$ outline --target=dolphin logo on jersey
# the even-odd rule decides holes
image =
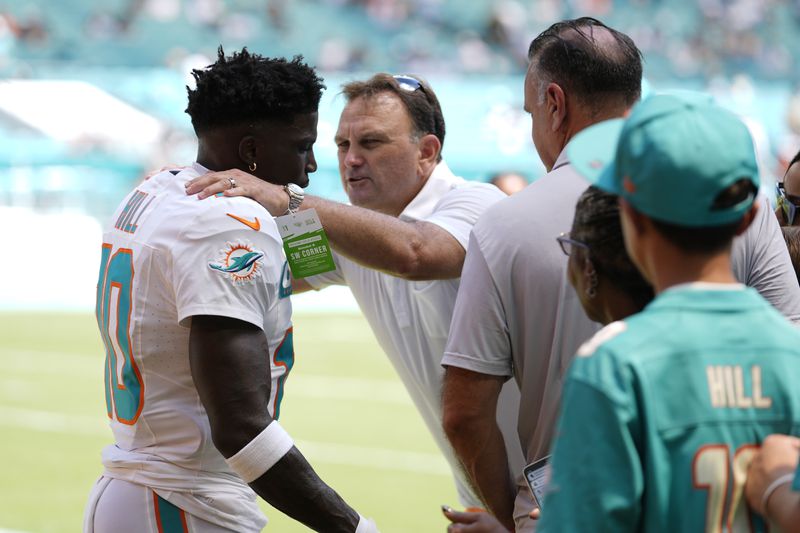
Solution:
[[[228,273],[239,272],[249,268],[259,259],[263,257],[263,253],[257,252],[247,252],[246,254],[234,258],[230,265],[225,266],[217,264],[208,264],[213,269]]]
[[[249,243],[228,243],[226,247],[220,253],[221,256],[219,260],[208,264],[209,268],[216,271],[227,275],[234,284],[241,284],[252,282],[258,274],[264,253],[254,249]]]

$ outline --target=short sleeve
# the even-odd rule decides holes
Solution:
[[[537,532],[564,531],[635,531],[640,523],[644,478],[632,431],[636,423],[635,413],[626,402],[636,402],[632,397],[620,401],[620,393],[613,399],[595,384],[575,378],[575,367],[585,364],[587,360],[578,358],[574,362],[564,388],[562,404],[551,460],[551,476],[543,506],[542,520],[537,527]]]
[[[457,367],[490,375],[505,376],[513,376],[510,341],[506,323],[505,312],[482,251],[474,235],[472,235],[469,242],[461,279],[442,365]]]
[[[180,323],[187,327],[189,317],[196,315],[209,315],[229,317],[245,321],[263,329],[270,308],[280,296],[275,290],[281,286],[285,259],[280,242],[264,229],[257,230],[234,219],[217,209],[207,209],[188,224],[168,251],[171,266],[170,273]],[[268,215],[246,217],[247,210],[240,210],[243,219],[259,222],[259,228],[274,223]]]
[[[494,203],[506,197],[500,190],[493,186],[480,183],[469,183],[451,190],[438,202],[432,214],[424,219],[427,222],[433,223],[443,228],[455,238],[466,250],[468,246],[470,232],[480,216]]]
[[[757,215],[745,233],[734,240],[731,257],[733,271],[739,281],[755,289],[780,312],[795,323],[800,322],[800,287],[777,220],[773,214],[765,197],[759,197],[760,203]]]
[[[314,290],[320,290],[331,285],[345,285],[347,284],[342,265],[344,258],[334,251],[332,252],[333,258],[336,268],[332,271],[304,278],[306,282],[308,282]]]

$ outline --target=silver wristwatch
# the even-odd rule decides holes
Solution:
[[[287,214],[291,214],[296,213],[304,199],[304,189],[295,183],[290,183],[283,186],[289,197]]]

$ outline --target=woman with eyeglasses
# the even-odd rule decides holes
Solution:
[[[641,275],[628,257],[623,240],[617,197],[590,186],[578,199],[571,232],[556,238],[562,249],[569,257],[568,270],[569,280],[580,299],[583,308],[590,319],[605,324],[622,319],[643,309],[654,297],[653,290]]]
[[[776,183],[777,191],[777,207],[775,212],[781,226],[787,226],[800,225],[800,217],[797,212],[800,211],[800,151],[799,151],[790,162],[788,166],[782,182]]]

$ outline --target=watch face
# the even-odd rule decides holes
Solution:
[[[298,185],[294,183],[288,183],[286,186],[288,190],[295,194],[302,195],[304,194],[304,189]]]
[[[294,183],[290,183],[285,186],[286,193],[289,195],[288,210],[289,213],[295,213],[298,209],[304,198],[304,189],[298,185]]]

